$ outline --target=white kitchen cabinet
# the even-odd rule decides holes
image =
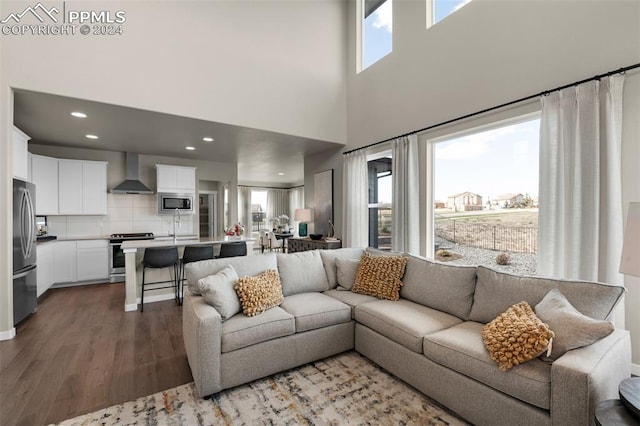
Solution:
[[[60,159],[58,162],[59,184],[59,190],[58,194],[59,200],[59,215],[74,215],[83,213],[83,161],[67,160]]]
[[[54,284],[54,251],[56,246],[56,242],[47,242],[45,243],[41,243],[37,245],[37,296],[40,296]]]
[[[76,277],[77,281],[96,280],[107,280],[109,275],[108,270],[108,240],[86,240],[84,241],[77,241],[77,248],[76,252],[77,260],[77,273]]]
[[[54,263],[54,282],[59,283],[76,282],[77,270],[76,241],[55,241],[53,255]]]
[[[107,162],[96,162],[82,161],[82,214],[89,215],[108,215],[107,204]]]
[[[196,168],[190,167],[167,165],[156,164],[157,174],[157,193],[194,193],[196,188]]]
[[[58,159],[58,197],[59,207],[58,214],[63,215],[107,215],[107,162],[102,162]]]
[[[13,174],[14,178],[20,179],[25,181],[29,181],[28,147],[29,136],[16,127],[14,125],[13,132]]]
[[[54,158],[37,155],[31,155],[31,169],[32,181],[36,187],[36,214],[42,216],[59,214],[58,203],[58,159]]]

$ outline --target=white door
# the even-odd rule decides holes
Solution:
[[[96,162],[83,162],[82,166],[83,180],[82,200],[83,206],[83,214],[107,215],[107,167],[106,163]]]

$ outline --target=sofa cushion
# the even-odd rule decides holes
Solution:
[[[595,320],[582,314],[572,306],[559,290],[553,289],[535,307],[535,312],[542,321],[548,324],[550,328],[555,334],[552,351],[549,357],[543,357],[543,359],[555,360],[570,350],[589,345],[611,334],[614,330],[614,326],[611,322]]]
[[[342,249],[328,250],[320,250],[320,254],[328,281],[330,290],[337,287],[337,271],[335,261],[338,259],[360,259],[365,250],[362,248],[340,248]]]
[[[242,308],[234,287],[238,276],[234,268],[230,264],[217,273],[198,280],[198,285],[200,292],[207,303],[215,308],[220,313],[223,322],[242,310]]]
[[[476,283],[477,268],[470,266],[460,266],[448,265],[413,256],[409,256],[403,280],[404,284],[400,292],[401,297],[408,299],[420,304],[452,314],[464,320],[468,319],[472,307]]]
[[[351,308],[347,305],[329,296],[319,293],[314,292],[292,295],[286,297],[280,306],[284,310],[295,317],[296,332],[302,332],[351,321]]]
[[[559,289],[576,309],[585,315],[598,320],[603,320],[607,319],[624,294],[624,287],[598,283],[590,283],[586,286],[584,281],[575,281],[536,277],[519,276],[493,270],[479,265],[478,276],[473,305],[469,316],[470,320],[483,323],[488,323],[511,306],[522,301],[526,301],[532,306],[538,304],[551,289],[555,288]]]
[[[353,286],[360,262],[360,259],[345,259],[337,258],[335,264],[336,262],[336,274],[338,286],[336,288],[339,290],[343,290],[349,291]]]
[[[355,308],[359,305],[365,303],[372,302],[380,300],[373,296],[366,295],[354,293],[350,291],[345,291],[336,289],[332,289],[322,293],[336,299],[348,305],[351,309],[351,318],[355,320]]]
[[[239,278],[236,282],[235,289],[241,304],[244,315],[249,316],[254,316],[281,304],[283,300],[282,289],[277,271],[270,269],[255,276],[248,276]]]
[[[310,251],[284,254],[282,253],[277,254],[278,271],[279,271],[283,289],[284,296],[288,296],[301,293],[312,292],[322,292],[329,289],[329,285],[318,249]]]
[[[541,355],[550,349],[551,340],[554,336],[548,325],[543,323],[535,314],[528,303],[523,301],[509,308],[492,321],[485,325],[482,332],[483,343],[489,352],[491,359],[497,362],[501,371],[506,371],[517,365],[524,363]]]
[[[415,352],[422,353],[424,336],[463,322],[459,318],[443,312],[429,308],[407,300],[402,299],[398,301],[379,300],[374,302],[361,304],[356,307],[355,318],[360,323]]]
[[[501,372],[498,366],[490,357],[482,341],[481,335],[484,324],[468,321],[426,336],[424,340],[424,353],[427,358],[506,394],[546,410],[550,410],[551,374],[551,365],[536,359],[513,368],[507,372]]]
[[[293,316],[278,307],[274,307],[257,316],[249,317],[242,314],[237,314],[222,324],[221,349],[222,353],[229,352],[256,344],[262,342],[290,335],[295,333],[295,320]]]
[[[374,255],[366,252],[361,258],[354,283],[351,291],[361,294],[365,294],[375,296],[381,299],[391,300],[395,301],[399,299],[399,293],[400,289],[403,284],[402,280],[405,270],[407,259],[406,255],[388,256]]]
[[[229,265],[233,266],[238,276],[249,276],[256,275],[268,269],[277,269],[276,253],[267,253],[258,255],[234,257],[230,258],[212,259],[188,263],[185,266],[185,272],[188,287],[191,293],[195,295],[199,295],[198,280],[216,273]]]

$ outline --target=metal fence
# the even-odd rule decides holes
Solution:
[[[460,245],[506,252],[537,253],[537,241],[538,231],[537,227],[510,227],[497,225],[478,223],[469,223],[465,221],[448,220],[436,223],[436,234],[437,236]]]

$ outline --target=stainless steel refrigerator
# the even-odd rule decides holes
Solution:
[[[35,312],[37,303],[36,250],[35,194],[35,185],[18,179],[13,179],[13,295],[14,325],[19,323],[30,314]]]

